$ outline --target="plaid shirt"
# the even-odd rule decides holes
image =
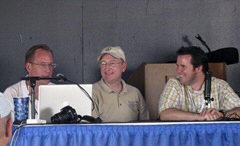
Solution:
[[[194,90],[190,87],[182,84],[176,79],[170,79],[165,86],[165,87],[160,97],[159,104],[159,113],[166,109],[171,108],[176,108],[184,111],[191,112],[195,112],[200,113],[205,107],[204,90],[204,86],[206,85],[203,85],[200,91],[196,91]],[[232,109],[236,107],[240,107],[240,99],[238,96],[229,85],[228,83],[223,80],[212,77],[211,82],[211,98],[213,98],[213,102],[212,100],[209,105],[208,103],[208,108],[214,108],[220,110],[228,110]]]

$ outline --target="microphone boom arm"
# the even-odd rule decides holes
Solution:
[[[199,40],[208,50],[210,53],[211,51],[209,47],[206,43],[206,42],[202,40],[201,36],[198,34],[196,34],[198,35],[194,37]]]
[[[36,112],[35,107],[35,91],[36,81],[39,80],[61,80],[61,78],[59,77],[52,77],[54,78],[50,77],[44,77],[32,76],[28,76],[26,77],[21,77],[21,80],[28,80],[30,81],[31,91],[31,95],[30,99],[31,105],[31,112],[30,116],[31,115],[30,119],[35,119]]]
[[[29,80],[31,85],[32,90],[31,95],[31,118],[34,119],[35,119],[35,96],[34,98],[36,82],[38,80],[52,80],[63,81],[67,81],[71,83],[76,84],[84,93],[91,101],[93,106],[92,110],[94,110],[95,106],[95,103],[91,97],[85,89],[81,87],[78,83],[68,80],[63,74],[60,73],[55,76],[57,77],[41,77],[35,76],[29,77],[31,76],[23,77],[22,76],[21,80]]]

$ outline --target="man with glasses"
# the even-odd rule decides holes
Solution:
[[[54,58],[52,50],[47,45],[42,44],[33,46],[26,52],[25,57],[25,68],[27,72],[27,76],[32,77],[37,77],[48,78],[52,76],[53,71],[56,67],[56,65],[54,62]],[[5,97],[7,97],[12,103],[12,110],[14,110],[13,98],[30,97],[31,93],[31,90],[30,81],[28,81],[22,80],[17,83],[7,88],[4,92]],[[38,80],[36,81],[35,92],[35,96],[34,94],[35,100],[35,105],[37,105],[38,99],[38,89],[39,85],[53,84],[48,80]]]
[[[93,99],[96,105],[94,111],[92,112],[92,116],[100,118],[103,122],[124,122],[135,121],[148,120],[149,116],[147,108],[144,100],[139,90],[136,88],[125,83],[122,79],[122,73],[125,72],[127,65],[126,58],[123,51],[119,46],[113,47],[110,46],[103,49],[101,53],[97,59],[100,63],[100,68],[102,79],[99,81],[93,84]]]

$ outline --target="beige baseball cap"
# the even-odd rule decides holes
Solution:
[[[2,96],[4,95],[1,93],[0,94],[0,119],[6,117],[8,114],[9,116],[10,111],[11,113],[11,108],[10,101],[7,101],[9,100]]]
[[[104,48],[101,52],[97,59],[99,61],[100,61],[103,55],[108,54],[109,54],[116,58],[120,59],[120,58],[124,60],[125,62],[126,60],[126,58],[124,52],[121,48],[122,47],[117,46],[113,47],[111,46],[107,46],[109,47]]]

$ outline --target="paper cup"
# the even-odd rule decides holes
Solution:
[[[15,120],[20,121],[24,121],[28,119],[28,113],[29,101],[29,97],[15,97],[14,100],[14,112]]]

